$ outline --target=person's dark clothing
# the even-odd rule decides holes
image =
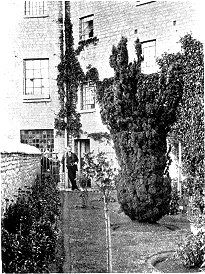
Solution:
[[[68,156],[68,153],[66,153],[66,166],[68,170],[68,176],[70,180],[72,186],[72,190],[77,189],[78,189],[76,182],[76,176],[77,168],[77,164],[74,163],[78,162],[78,158],[77,155],[71,152],[71,156]],[[63,167],[63,172],[64,170],[64,157],[63,155],[62,161]]]

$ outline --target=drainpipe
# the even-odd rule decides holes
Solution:
[[[65,1],[62,1],[62,8],[63,30],[63,58],[65,55],[66,46],[65,37],[65,16],[66,10],[65,5]],[[68,188],[68,173],[66,165],[66,149],[65,151],[65,159],[64,163],[65,179],[65,188]],[[68,144],[68,137],[67,128],[65,128],[65,135],[64,144],[65,148],[67,148]],[[67,100],[67,95],[66,84],[64,83],[65,96],[64,99],[64,104],[66,104]],[[64,119],[64,120],[67,125],[67,115]]]
[[[181,143],[179,140],[179,153],[178,168],[178,188],[180,199],[182,194],[181,185]]]

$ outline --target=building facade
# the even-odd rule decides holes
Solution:
[[[58,153],[61,158],[65,144],[64,137],[55,136],[54,120],[59,108],[58,91],[56,78],[58,73],[57,67],[60,62],[61,49],[60,44],[60,37],[63,25],[58,18],[64,18],[65,3],[61,1],[43,1],[39,2],[31,1],[16,1],[4,3],[4,9],[10,10],[11,17],[4,30],[3,65],[3,96],[1,100],[1,111],[3,135],[8,138],[19,140],[23,143],[27,143],[36,146],[42,151],[47,150]],[[78,57],[84,72],[89,67],[97,68],[101,80],[113,76],[113,70],[109,64],[109,58],[113,44],[117,45],[123,35],[128,38],[129,61],[135,59],[134,42],[138,37],[142,43],[144,60],[142,64],[142,69],[145,74],[157,71],[156,58],[165,52],[176,52],[180,50],[179,38],[188,33],[192,33],[194,38],[200,39],[200,29],[201,25],[200,6],[194,2],[183,1],[70,1],[70,15],[73,26],[73,35],[76,49],[81,42],[91,41],[80,53]],[[105,139],[93,139],[94,134],[108,132],[107,127],[101,123],[100,110],[95,98],[95,85],[90,82],[82,85],[79,89],[77,109],[81,114],[81,119],[83,134],[77,139],[72,140],[73,148],[81,160],[84,152],[93,151],[105,151],[109,158],[113,160],[113,164],[117,166],[112,145]]]
[[[129,56],[129,61],[133,61],[136,57],[134,43],[138,37],[142,44],[142,52],[144,59],[142,63],[142,72],[147,73],[157,72],[158,68],[156,62],[156,58],[161,56],[164,52],[173,53],[181,50],[179,39],[188,33],[192,33],[194,38],[201,39],[201,32],[199,29],[201,25],[200,8],[195,2],[185,1],[71,1],[70,6],[70,14],[73,27],[73,35],[76,49],[79,44],[85,43],[90,41],[89,45],[84,47],[79,56],[80,63],[85,72],[88,67],[93,67],[97,68],[101,80],[110,77],[114,75],[114,71],[109,64],[109,59],[113,45],[117,46],[122,36],[126,37],[128,41],[127,45]],[[95,99],[95,87],[89,83],[85,83],[84,87],[79,92],[78,99],[79,97],[78,109],[81,114],[81,119],[83,127],[83,131],[90,133],[106,130],[100,123],[99,109]],[[83,140],[90,142],[90,149],[97,148],[101,150],[109,151],[110,158],[114,159],[112,148],[103,143],[96,145],[92,139],[88,140],[86,135],[82,135]]]

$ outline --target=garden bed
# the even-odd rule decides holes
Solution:
[[[180,260],[175,256],[167,256],[164,258],[163,256],[160,260],[160,255],[158,258],[158,261],[155,261],[154,266],[158,271],[165,273],[198,273],[199,271],[199,269],[197,268],[193,268],[189,269],[185,268]]]

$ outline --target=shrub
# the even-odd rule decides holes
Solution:
[[[55,250],[58,233],[58,225],[57,221],[60,214],[60,198],[55,181],[50,177],[44,177],[42,181],[37,179],[29,195],[25,196],[23,195],[19,195],[15,204],[10,205],[2,220],[2,271],[8,273],[15,273],[48,272],[49,264],[55,260]]]
[[[186,239],[186,241],[182,244],[180,245],[178,250],[177,251],[178,256],[183,264],[186,268],[200,268],[202,265],[204,261],[205,251],[204,247],[205,243],[205,234],[204,232],[200,232],[196,235],[190,234]]]
[[[77,174],[76,178],[76,182],[84,189],[88,188],[86,187],[91,187],[91,180],[82,173],[78,174]]]

